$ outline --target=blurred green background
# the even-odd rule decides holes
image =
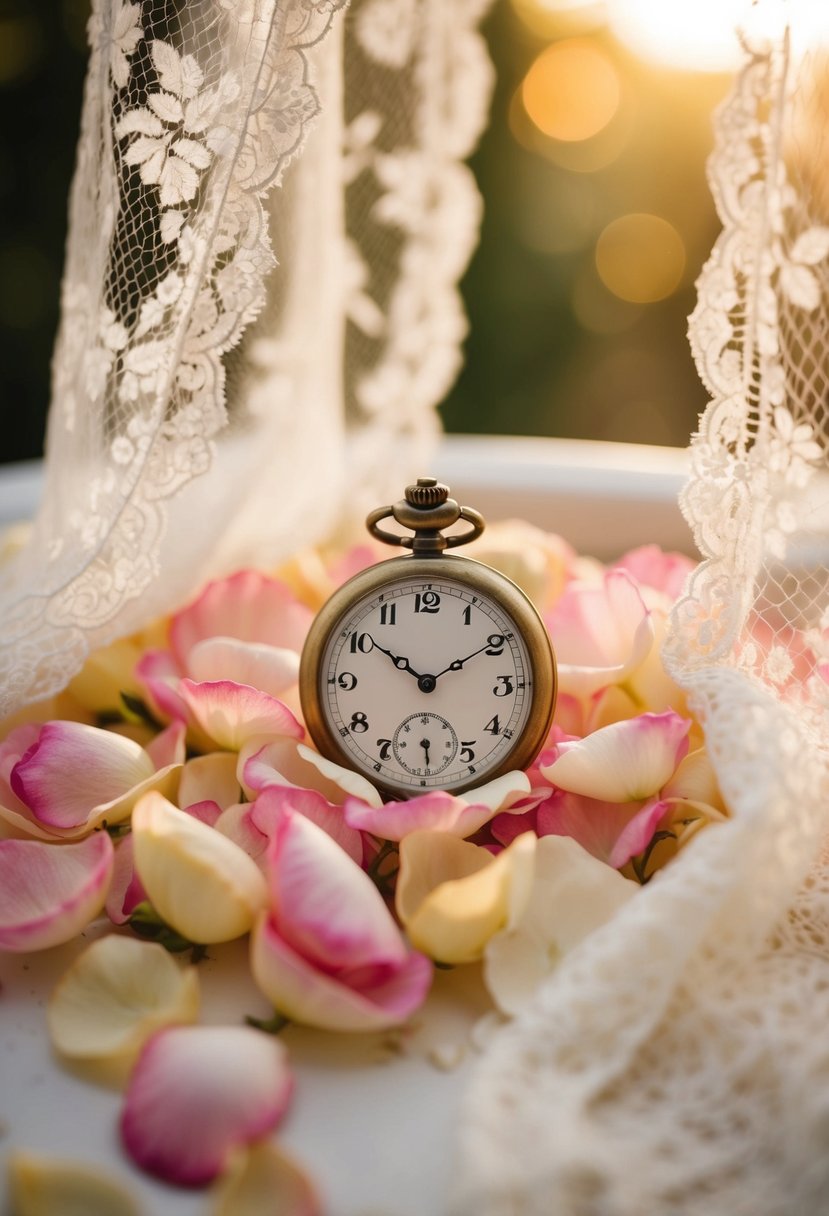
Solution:
[[[441,411],[447,430],[590,438],[684,446],[706,401],[687,348],[686,319],[694,304],[694,281],[719,229],[705,179],[705,160],[711,147],[711,112],[727,89],[736,57],[731,0],[603,0],[495,0],[483,28],[498,73],[490,124],[471,163],[486,202],[480,246],[462,283],[470,324],[463,370]],[[67,196],[77,138],[86,55],[85,28],[89,0],[0,0],[0,460],[33,458],[41,453],[65,234]]]

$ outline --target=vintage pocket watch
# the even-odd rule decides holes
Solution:
[[[448,488],[427,477],[406,488],[404,500],[371,512],[366,522],[371,535],[413,553],[378,563],[350,579],[331,596],[313,622],[300,659],[300,693],[304,717],[313,740],[324,756],[359,772],[393,797],[407,798],[433,790],[459,791],[481,784],[511,769],[527,767],[542,747],[552,722],[556,690],[555,660],[547,631],[532,603],[508,577],[477,561],[444,553],[479,536],[485,527],[481,514],[450,499]],[[389,515],[414,535],[402,535],[378,527]],[[472,526],[460,534],[442,534],[460,519]]]

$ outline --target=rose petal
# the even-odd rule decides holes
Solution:
[[[624,570],[606,572],[601,586],[573,582],[566,590],[547,618],[547,624],[556,649],[558,661],[559,692],[583,698],[612,683],[622,683],[640,666],[652,648],[654,634],[649,612],[635,583]]]
[[[653,543],[628,552],[616,563],[617,567],[625,569],[639,584],[661,591],[671,602],[678,598],[690,573],[695,569],[696,563],[686,556],[676,552],[665,552]]]
[[[668,781],[687,751],[690,721],[671,711],[661,714],[646,714],[601,728],[581,740],[560,745],[558,758],[550,765],[541,767],[544,777],[558,788],[599,800],[621,803],[644,799],[653,795]]]
[[[647,848],[663,821],[670,814],[671,806],[660,800],[654,800],[647,803],[632,815],[619,834],[608,858],[609,865],[618,870],[634,857],[638,856]]]
[[[684,799],[709,806],[723,813],[726,808],[720,792],[716,774],[708,754],[704,748],[699,748],[685,756],[673,775],[661,790],[663,799],[673,798]]]
[[[141,655],[141,649],[135,638],[122,638],[90,654],[81,670],[69,683],[69,690],[80,703],[95,713],[120,710],[122,703],[122,692],[137,695],[140,690],[140,684],[135,674],[135,667]]]
[[[361,833],[347,824],[342,807],[331,804],[320,794],[315,791],[288,787],[271,786],[261,792],[251,808],[251,820],[256,829],[270,839],[274,834],[281,815],[285,810],[298,812],[322,828],[345,852],[357,864],[361,863],[363,856],[363,845]]]
[[[283,1043],[248,1027],[172,1027],[158,1032],[145,1046],[130,1080],[119,1125],[126,1150],[140,1168],[166,1181],[186,1186],[204,1186],[224,1170],[235,1148],[265,1136],[280,1121],[288,1105],[293,1087]]]
[[[299,954],[281,936],[272,919],[264,912],[257,922],[251,938],[251,972],[256,983],[277,1009],[291,1019],[317,1028],[344,1031],[363,1031],[383,1029],[404,1022],[424,1001],[431,983],[432,969],[430,962],[422,955],[410,952],[393,970],[379,973],[357,986],[358,976],[346,976],[345,981],[319,970]]]
[[[471,804],[461,797],[455,797],[449,793],[436,791],[404,802],[398,801],[387,803],[377,808],[371,807],[356,799],[348,798],[344,805],[345,818],[350,826],[388,841],[400,841],[414,831],[426,830],[443,832],[463,838],[470,836],[491,820],[496,812],[490,805]]]
[[[179,693],[187,708],[190,720],[220,749],[238,752],[250,738],[259,737],[286,736],[297,739],[304,735],[303,728],[288,708],[280,701],[257,689],[227,681],[221,681],[198,684],[184,678],[179,685]]]
[[[406,957],[406,948],[379,891],[365,872],[318,826],[300,814],[283,810],[274,814],[273,834],[266,856],[273,919],[281,936],[305,957],[324,967],[399,965]]]
[[[194,757],[186,762],[182,770],[179,787],[178,802],[182,808],[207,800],[215,802],[223,809],[238,802],[240,797],[240,786],[236,774],[237,755],[232,752],[212,752],[207,755]]]
[[[189,653],[188,674],[195,682],[229,681],[250,686],[277,698],[281,696],[297,682],[299,669],[299,656],[296,651],[254,642],[244,642],[234,638],[213,637],[197,642]]]
[[[133,834],[129,833],[116,844],[113,870],[105,905],[106,914],[115,925],[123,925],[128,921],[136,907],[147,899],[146,892],[134,868],[134,850]]]
[[[407,836],[399,849],[400,865],[395,888],[395,908],[400,921],[406,926],[431,892],[444,883],[466,877],[490,866],[494,860],[492,854],[472,843],[444,833],[420,830]]]
[[[178,685],[183,673],[168,650],[147,650],[136,665],[135,673],[147,692],[150,707],[161,719],[185,719],[186,710],[183,702],[178,694]]]
[[[190,941],[204,943],[227,941],[249,931],[257,912],[267,903],[267,888],[260,870],[246,853],[221,833],[176,808],[159,795],[152,793],[143,798],[134,810],[132,821],[136,870],[154,908],[167,924]]]
[[[537,809],[536,830],[540,838],[550,835],[571,837],[596,858],[608,864],[621,834],[634,814],[640,809],[640,803],[624,804],[609,803],[561,791],[556,791]]]
[[[9,1187],[14,1216],[139,1216],[139,1209],[132,1197],[122,1186],[102,1172],[73,1162],[51,1159],[15,1149],[8,1159]]]
[[[172,765],[180,766],[184,764],[186,753],[186,727],[182,721],[177,720],[170,724],[147,744],[145,749],[156,769],[159,770]]]
[[[113,865],[113,845],[107,833],[97,833],[78,843],[56,844],[27,840],[0,840],[0,949],[17,952],[41,950],[69,940],[80,932],[102,909]]]
[[[40,822],[51,827],[74,828],[86,823],[93,808],[118,802],[133,789],[155,776],[155,767],[144,749],[131,740],[107,731],[73,722],[50,722],[43,726],[37,741],[14,767],[11,774],[11,785],[18,798],[28,806]]]
[[[253,570],[246,570],[227,578],[209,583],[194,602],[173,617],[170,628],[171,649],[181,667],[187,671],[191,650],[201,640],[217,637],[230,637],[249,642],[259,642],[300,652],[312,618],[310,610],[302,604],[287,585]]]
[[[236,1169],[231,1167],[218,1195],[214,1216],[323,1216],[323,1211],[311,1179],[293,1160],[272,1143],[262,1143],[253,1147]]]
[[[161,945],[111,934],[92,943],[73,963],[57,985],[49,1002],[48,1023],[52,1044],[60,1054],[74,1059],[104,1061],[117,1064],[122,1071],[131,1067],[144,1043],[160,1027],[173,1023],[189,1023],[197,1020],[199,1008],[199,983],[195,967],[182,968]]]
[[[639,889],[638,885],[592,857],[572,839],[549,836],[537,842],[534,879],[530,897],[521,915],[490,940],[485,949],[484,977],[487,987],[499,1008],[506,1014],[517,1015],[533,998],[541,982],[554,970],[561,958],[598,927],[608,921]]]
[[[496,857],[491,857],[488,865],[467,876],[440,883],[427,896],[406,923],[407,934],[414,947],[444,964],[460,964],[475,961],[481,957],[486,944],[495,933],[519,916],[532,890],[536,836],[526,832]],[[424,862],[418,855],[435,847],[434,835],[420,833],[412,849],[412,837],[407,837],[401,844],[401,867]],[[434,864],[427,857],[425,865]]]

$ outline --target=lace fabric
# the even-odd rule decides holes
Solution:
[[[666,660],[704,724],[708,744],[732,818],[697,838],[613,920],[563,961],[524,1016],[503,1030],[481,1062],[466,1103],[461,1126],[461,1169],[452,1212],[462,1216],[738,1216],[813,1216],[826,1208],[829,1174],[824,1146],[827,1109],[826,1019],[829,1014],[829,732],[826,677],[829,462],[827,307],[829,228],[825,175],[826,59],[821,54],[793,55],[789,28],[775,38],[746,40],[746,64],[719,115],[709,173],[724,229],[698,282],[699,301],[690,323],[691,346],[712,399],[692,446],[692,475],[682,503],[704,559],[674,612]]]
[[[0,600],[0,716],[60,689],[93,648],[179,604],[203,579],[253,560],[267,564],[326,534],[352,510],[356,518],[422,468],[437,428],[433,410],[456,371],[465,324],[456,287],[478,230],[479,201],[470,173],[458,160],[469,153],[485,117],[491,71],[476,27],[482,0],[361,0],[341,14],[342,0],[199,0],[179,7],[134,0],[95,0],[89,30],[91,52],[74,184],[48,437],[45,497],[28,547],[4,568]]]

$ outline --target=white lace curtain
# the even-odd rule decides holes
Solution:
[[[92,648],[177,605],[206,577],[253,560],[266,564],[327,533],[346,514],[360,517],[425,465],[437,427],[433,408],[452,382],[466,325],[455,286],[475,240],[480,207],[473,179],[463,164],[485,120],[491,71],[476,25],[486,0],[359,0],[343,10],[343,0],[95,0],[90,25],[91,52],[74,184],[48,435],[45,495],[30,544],[4,571],[0,598],[0,716],[60,689]]]

